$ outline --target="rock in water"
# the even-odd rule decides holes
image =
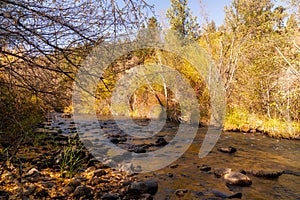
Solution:
[[[134,148],[134,153],[146,153],[146,149],[143,147],[138,147]]]
[[[203,164],[203,165],[197,167],[202,171],[210,171],[211,169],[211,167],[207,165]]]
[[[250,174],[257,177],[261,177],[271,179],[275,179],[282,175],[283,172],[281,171],[272,171],[256,170],[252,170],[250,171],[246,171],[247,174]]]
[[[135,194],[142,194],[147,192],[147,185],[143,182],[134,182],[129,186],[128,193]]]
[[[175,193],[178,197],[182,197],[189,191],[187,189],[177,189],[175,192]]]
[[[158,190],[158,182],[155,180],[151,179],[144,182],[146,184],[147,188],[147,193],[152,194],[150,195],[154,195]]]
[[[219,178],[220,177],[225,175],[226,174],[230,173],[231,171],[231,169],[229,168],[215,168],[214,171],[215,176]]]
[[[168,144],[168,143],[163,137],[159,137],[155,142],[156,146],[164,146]]]
[[[222,147],[217,149],[220,150],[218,151],[225,153],[234,153],[238,150],[236,148],[232,147]]]
[[[226,173],[223,177],[226,183],[230,185],[231,185],[248,186],[252,184],[252,183],[251,179],[247,176],[239,172],[228,172],[230,173]]]
[[[158,188],[158,184],[156,180],[151,179],[143,182],[133,182],[130,186],[128,192],[132,194],[141,194],[148,193],[152,195],[153,195],[157,192]]]

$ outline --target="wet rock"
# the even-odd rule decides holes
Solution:
[[[231,185],[248,186],[252,184],[252,183],[251,179],[247,176],[239,172],[228,172],[230,173],[226,173],[223,177],[226,183],[230,185]]]
[[[211,169],[211,167],[207,165],[204,164],[197,167],[202,171],[210,171]]]
[[[135,182],[131,183],[130,187],[129,185],[128,193],[133,194],[142,194],[147,192],[147,185],[143,182]]]
[[[154,195],[158,190],[158,182],[155,180],[151,179],[144,182],[146,184],[147,188],[147,193],[152,194],[150,195]]]
[[[168,143],[163,137],[159,137],[155,142],[155,145],[158,146],[164,146],[168,144]]]
[[[30,182],[36,182],[40,180],[40,172],[35,168],[30,169],[25,175],[25,178]]]
[[[231,172],[231,169],[229,168],[215,168],[214,171],[215,176],[219,178],[220,177],[224,176],[226,174]]]
[[[182,197],[189,191],[186,189],[177,189],[175,192],[176,195],[180,197]]]
[[[87,197],[91,195],[92,189],[86,186],[80,186],[76,187],[76,188],[73,194],[75,198],[76,197],[78,198],[81,197]]]
[[[152,195],[153,195],[157,192],[158,188],[158,184],[156,180],[146,180],[148,181],[140,182],[134,182],[129,186],[128,193],[135,194],[141,194],[148,193]]]
[[[95,170],[93,174],[93,177],[99,177],[107,174],[107,172],[103,169],[97,169],[99,170]]]
[[[108,193],[103,195],[102,195],[101,199],[104,200],[118,200],[119,199],[119,195],[118,194],[114,194]]]
[[[283,174],[283,172],[281,171],[272,171],[256,170],[249,170],[251,171],[246,171],[247,174],[250,174],[257,177],[261,177],[270,179],[274,179],[277,178]]]
[[[9,198],[9,192],[4,190],[0,190],[0,199],[3,200],[8,200]]]
[[[232,147],[220,147],[222,148],[218,148],[218,151],[225,153],[234,153],[238,150],[236,148]]]
[[[118,138],[112,138],[111,137],[110,142],[114,144],[118,144],[120,142]]]
[[[133,151],[135,153],[146,153],[146,149],[143,147],[135,147]]]

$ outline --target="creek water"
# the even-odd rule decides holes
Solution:
[[[214,191],[218,191],[229,195],[230,194],[240,192],[242,193],[242,199],[300,199],[300,176],[285,174],[276,179],[268,179],[259,177],[249,176],[252,181],[252,185],[248,187],[235,186],[228,188],[223,180],[215,176],[210,172],[202,172],[198,167],[205,164],[213,168],[230,168],[237,171],[242,169],[247,170],[256,170],[279,171],[290,170],[296,172],[300,172],[300,141],[270,138],[260,134],[251,133],[246,134],[230,132],[223,132],[213,150],[205,157],[200,159],[197,155],[207,129],[200,128],[196,137],[188,150],[178,160],[167,167],[155,172],[138,175],[142,178],[147,178],[152,177],[159,181],[159,192],[155,195],[155,199],[223,199],[217,196]],[[232,146],[236,148],[237,152],[231,154],[219,152],[216,148],[223,147],[227,147]],[[181,189],[186,193],[181,196],[177,196],[175,191]]]
[[[209,154],[205,157],[200,159],[198,155],[202,142],[207,131],[207,128],[199,128],[196,136],[187,150],[179,159],[167,166],[159,170],[151,172],[137,174],[138,179],[153,179],[157,180],[159,184],[158,191],[155,195],[154,199],[162,200],[167,199],[224,199],[224,194],[229,195],[237,193],[242,193],[242,199],[296,199],[300,200],[300,140],[274,139],[258,133],[248,133],[222,132],[218,141]],[[158,137],[163,137],[167,142],[171,142],[178,130],[178,124],[169,122],[164,127],[161,131],[154,136],[149,138],[135,138],[123,132],[135,132],[136,136],[141,129],[133,130],[129,125],[126,129],[126,120],[122,119],[120,123],[125,124],[125,130],[121,130],[112,118],[104,118],[100,121],[101,129],[105,131],[107,137],[126,138],[114,145],[128,150],[131,146],[139,146],[148,145],[147,151],[155,151],[164,146],[157,146],[153,145]],[[252,181],[252,186],[227,186],[222,178],[217,178],[212,171],[216,168],[230,168],[236,172],[242,169],[247,171],[252,170],[281,171],[289,172],[291,173],[284,173],[276,179],[270,179],[248,175]],[[98,141],[94,126],[99,123],[93,122],[86,123],[79,134],[83,140],[85,138],[91,141]],[[231,146],[238,150],[234,153],[224,153],[216,150],[221,147],[228,147]],[[210,171],[201,171],[198,167],[204,164],[211,167]],[[146,120],[137,120],[136,123],[141,126],[145,126],[150,122]],[[69,125],[65,120],[64,124],[67,131]],[[63,121],[65,119],[59,119],[56,123]],[[156,160],[150,160],[150,164]]]

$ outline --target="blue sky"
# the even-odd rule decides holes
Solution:
[[[205,12],[209,15],[209,19],[215,21],[216,25],[221,25],[225,17],[224,8],[225,5],[229,6],[231,1],[232,0],[202,0],[202,3],[204,7]],[[159,17],[162,13],[166,13],[166,11],[170,6],[170,0],[149,0],[148,3],[150,4],[154,4],[155,6],[155,10],[158,16]],[[189,0],[188,2],[190,9],[191,9],[194,16],[200,17],[200,5],[199,0]],[[201,21],[198,22],[201,24]]]

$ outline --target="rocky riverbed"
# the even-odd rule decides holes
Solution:
[[[199,149],[207,130],[205,127],[199,128],[197,136],[184,154],[178,160],[159,170],[146,173],[137,173],[141,168],[130,163],[119,165],[112,160],[106,158],[107,152],[102,155],[92,155],[80,142],[81,140],[88,147],[102,142],[93,131],[97,127],[101,129],[106,141],[131,153],[142,155],[149,152],[154,152],[164,147],[172,141],[178,130],[178,124],[169,122],[165,124],[162,130],[151,137],[133,137],[139,133],[140,129],[131,129],[129,125],[127,130],[123,132],[113,119],[107,118],[82,126],[78,137],[77,132],[78,128],[70,115],[54,113],[49,116],[46,121],[35,128],[35,133],[38,140],[34,139],[21,148],[15,158],[1,167],[0,199],[135,199],[230,199],[234,198],[245,199],[300,199],[300,158],[299,154],[300,144],[297,140],[279,140],[267,137],[259,133],[243,133],[224,132],[213,150],[205,157],[201,159],[198,157]],[[77,141],[71,144],[71,148],[82,161],[77,173],[69,177],[70,168],[66,167],[62,168],[62,162],[66,153],[66,147],[70,147],[70,141]],[[136,120],[135,123],[143,127],[149,124],[149,120]],[[128,130],[136,133],[132,135],[128,134]],[[121,123],[126,124],[126,120],[122,119]],[[94,157],[99,156],[101,162]],[[177,146],[184,145],[177,142]]]

